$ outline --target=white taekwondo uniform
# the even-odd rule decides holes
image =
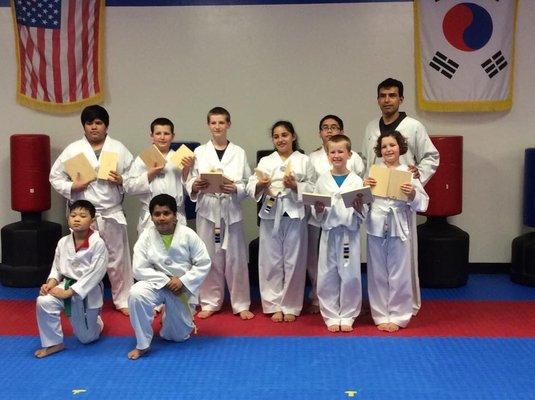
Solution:
[[[250,294],[247,249],[243,227],[243,215],[240,202],[247,197],[245,186],[251,173],[244,150],[230,141],[220,161],[211,140],[195,149],[195,161],[190,173],[186,187],[191,200],[196,203],[196,226],[197,232],[206,245],[212,262],[212,267],[200,290],[200,302],[202,310],[217,311],[221,308],[224,299],[225,287],[225,280],[228,286],[233,314],[250,309]],[[229,194],[192,193],[193,182],[202,173],[214,172],[219,171],[234,182],[237,188],[237,192]]]
[[[420,176],[419,180],[424,186],[434,174],[439,165],[439,155],[438,151],[430,139],[425,127],[417,120],[406,115],[394,129],[398,131],[407,139],[408,146],[408,150],[405,154],[400,156],[400,163],[407,165],[415,165],[418,169]],[[366,159],[366,169],[368,172],[371,165],[382,162],[381,159],[376,157],[374,150],[377,140],[380,135],[380,117],[370,122],[366,127],[362,150]],[[413,315],[416,315],[421,306],[421,299],[418,272],[418,255],[417,240],[411,241],[412,247],[411,258],[412,266],[411,270],[413,291]],[[412,217],[411,229],[413,229],[412,235],[416,238],[416,213],[413,213]]]
[[[188,339],[194,327],[193,318],[189,304],[197,297],[200,285],[208,274],[211,262],[206,247],[203,242],[195,232],[186,226],[177,223],[170,246],[168,250],[154,225],[149,225],[141,234],[134,247],[133,266],[134,276],[137,281],[131,289],[128,303],[130,314],[130,320],[136,336],[137,343],[136,349],[143,350],[149,347],[153,336],[152,323],[154,316],[154,308],[161,304],[165,304],[162,320],[162,327],[160,331],[160,336],[165,339],[179,342]],[[184,286],[178,296],[165,287],[172,277],[178,277]]]
[[[60,239],[56,248],[53,264],[48,279],[54,279],[59,283],[58,287],[65,288],[65,280],[69,278],[77,281],[69,286],[76,294],[70,298],[71,312],[69,319],[75,335],[81,343],[89,343],[98,339],[103,328],[103,323],[100,317],[100,311],[103,304],[103,291],[102,280],[105,274],[108,261],[108,253],[104,242],[96,230],[87,238],[88,246],[76,250],[73,234],[68,235]],[[63,333],[61,327],[60,313],[65,307],[65,301],[49,294],[42,296],[38,296],[36,306],[36,314],[42,347],[49,347],[63,342]]]
[[[263,313],[281,312],[285,314],[299,315],[302,309],[305,283],[307,243],[307,221],[305,208],[302,202],[302,193],[313,191],[314,170],[307,156],[295,150],[286,160],[282,159],[277,150],[260,160],[257,168],[271,178],[273,184],[282,190],[274,197],[261,192],[255,196],[256,186],[258,179],[256,175],[251,175],[247,187],[248,194],[258,202],[263,200],[261,209],[258,215],[261,219],[259,235],[259,282]],[[297,184],[297,192],[283,186],[282,182],[288,164]]]
[[[368,237],[367,272],[369,297],[372,316],[376,325],[392,322],[401,327],[406,327],[412,316],[413,295],[411,273],[411,241],[418,240],[412,233],[411,224],[413,223],[412,214],[425,211],[428,205],[429,199],[419,180],[413,178],[411,182],[416,192],[415,197],[412,201],[408,202],[375,196],[368,215],[366,224]],[[397,170],[408,171],[408,166],[400,165]]]
[[[318,251],[321,231],[321,227],[311,214],[308,219],[308,240],[307,263],[307,271],[312,287],[309,297],[312,305],[318,305],[317,288]],[[309,158],[315,170],[316,177],[322,174],[330,171],[331,167],[327,153],[322,145],[320,148],[310,153]],[[356,152],[352,151],[350,159],[346,162],[346,168],[362,178],[365,170],[364,164],[361,158]]]
[[[352,326],[354,321],[360,313],[362,300],[359,226],[364,217],[352,208],[345,208],[341,193],[362,187],[363,180],[353,172],[349,173],[340,188],[330,172],[320,175],[316,183],[315,192],[331,195],[331,207],[327,207],[319,216],[312,207],[312,213],[322,226],[318,260],[318,284],[317,289],[321,314],[327,326],[336,325],[347,325]]]
[[[171,148],[165,157],[167,162],[165,166],[160,173],[155,176],[153,180],[149,182],[147,173],[148,168],[138,155],[135,160],[130,169],[124,185],[126,193],[140,198],[141,208],[137,229],[138,235],[148,226],[152,224],[149,211],[149,204],[151,199],[155,196],[161,194],[167,194],[175,198],[178,210],[177,215],[178,223],[186,225],[186,220],[184,208],[184,203],[185,195],[181,177],[182,171],[176,168],[170,160],[174,152]]]

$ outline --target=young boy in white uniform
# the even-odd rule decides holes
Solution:
[[[81,114],[81,120],[85,134],[83,138],[67,146],[54,163],[51,169],[49,179],[51,184],[58,193],[67,199],[68,204],[80,199],[89,200],[96,207],[96,228],[106,244],[109,256],[107,271],[111,285],[113,301],[116,308],[124,314],[128,315],[127,303],[128,293],[133,281],[125,215],[122,208],[123,192],[123,178],[132,163],[133,157],[124,145],[108,136],[109,116],[107,112],[103,107],[96,105],[85,107]],[[117,170],[110,172],[107,180],[98,179],[89,183],[84,183],[78,180],[72,181],[65,171],[63,163],[82,152],[93,168],[98,171],[99,165],[99,157],[102,152],[111,152],[117,154]]]
[[[375,196],[367,218],[368,247],[367,266],[368,290],[372,317],[379,330],[394,332],[407,326],[412,316],[412,299],[413,295],[411,277],[411,241],[418,239],[412,235],[412,214],[416,212],[422,212],[427,209],[429,198],[418,179],[413,179],[401,185],[401,191],[408,196],[408,200],[404,201]],[[408,166],[400,164],[400,156],[406,152],[408,147],[405,139],[400,132],[395,131],[381,134],[376,143],[375,152],[377,157],[382,159],[382,167],[396,170],[409,171]],[[368,177],[363,181],[366,186],[374,186],[378,183],[374,178]]]
[[[250,303],[250,294],[246,244],[244,234],[241,201],[247,197],[245,186],[251,173],[244,149],[227,140],[227,132],[231,125],[230,113],[222,107],[215,107],[208,112],[207,123],[212,136],[211,140],[195,149],[195,160],[186,187],[192,201],[196,203],[196,226],[197,232],[206,245],[212,261],[212,267],[200,290],[201,311],[197,314],[199,318],[207,318],[221,309],[225,291],[225,280],[229,290],[232,311],[245,320],[254,318],[254,314],[249,311]],[[221,193],[212,194],[204,192],[209,182],[201,178],[201,173],[222,172],[231,182],[221,186]]]
[[[134,360],[148,352],[153,335],[152,324],[155,306],[165,304],[160,335],[164,339],[179,342],[187,340],[194,327],[193,318],[189,304],[198,294],[199,287],[210,269],[210,259],[204,244],[194,231],[186,226],[177,223],[177,202],[171,195],[161,194],[154,197],[149,204],[149,210],[153,224],[148,226],[141,234],[134,247],[133,270],[137,281],[131,289],[129,299],[130,318],[137,340],[136,348],[128,353],[128,358]]]
[[[302,192],[313,192],[314,170],[307,156],[298,151],[297,137],[293,125],[288,121],[278,121],[272,126],[271,135],[275,151],[258,162],[257,170],[259,175],[251,175],[247,187],[248,194],[258,202],[263,200],[262,207],[258,215],[261,219],[259,237],[259,282],[263,313],[272,314],[271,319],[275,322],[293,322],[302,311],[305,284],[307,241],[307,225],[305,208],[302,202]]]
[[[182,170],[177,169],[170,160],[174,153],[170,148],[171,144],[175,137],[174,130],[174,125],[172,121],[166,118],[157,118],[151,124],[150,128],[151,130],[150,137],[153,143],[167,160],[166,165],[159,167],[154,167],[148,168],[141,158],[138,156],[133,163],[125,180],[125,189],[129,195],[133,195],[138,197],[141,203],[141,211],[137,228],[138,236],[148,226],[152,224],[148,207],[151,199],[158,194],[166,193],[174,197],[177,203],[178,208],[177,217],[178,223],[186,225],[186,218],[184,208],[184,190],[182,182],[186,180],[188,176],[190,167],[193,163],[193,157],[184,158]]]
[[[319,127],[319,135],[322,141],[322,146],[308,155],[315,170],[316,176],[326,173],[332,168],[328,158],[327,149],[328,142],[331,137],[340,134],[344,134],[344,124],[342,119],[335,115],[326,115],[320,120]],[[307,268],[308,276],[312,286],[310,294],[310,304],[306,311],[314,314],[319,312],[319,305],[317,297],[317,278],[318,250],[321,231],[321,227],[311,214],[308,223],[308,239]],[[350,157],[347,162],[346,168],[362,178],[365,170],[364,164],[360,156],[356,152],[351,151]]]
[[[351,141],[346,135],[338,135],[331,138],[328,144],[329,161],[332,165],[332,170],[321,175],[316,182],[315,193],[331,195],[331,207],[327,207],[319,201],[314,205],[313,214],[322,225],[318,262],[318,295],[321,314],[329,331],[334,332],[348,332],[353,330],[353,324],[360,312],[362,301],[359,227],[363,216],[363,205],[361,199],[356,197],[351,207],[346,209],[341,193],[362,187],[362,179],[353,172],[348,170],[346,166],[351,153]]]
[[[42,358],[60,351],[64,349],[60,315],[62,309],[69,318],[75,336],[83,343],[89,343],[98,339],[103,328],[100,312],[103,302],[103,289],[101,281],[105,274],[108,260],[108,255],[105,244],[97,232],[91,230],[90,225],[94,222],[95,214],[95,208],[90,202],[83,200],[78,200],[71,205],[68,217],[68,224],[72,233],[60,239],[56,248],[55,255],[51,271],[46,283],[41,286],[36,305],[36,313],[41,343],[43,347],[35,352],[35,357]]]
[[[406,153],[401,156],[401,163],[408,166],[409,170],[413,173],[414,178],[419,179],[423,186],[431,179],[439,165],[439,154],[432,142],[423,124],[417,120],[408,116],[404,112],[400,112],[399,108],[404,99],[403,82],[389,77],[377,86],[377,101],[381,111],[381,116],[373,120],[366,127],[362,150],[366,158],[366,171],[373,165],[380,162],[374,150],[377,139],[382,133],[391,132],[395,130],[399,131],[407,141],[408,149]],[[417,241],[412,241],[412,251],[411,255],[412,263],[413,311],[413,315],[416,315],[421,306],[421,300],[418,273],[418,256]],[[416,213],[413,213],[411,226],[413,230],[412,235],[416,238]]]

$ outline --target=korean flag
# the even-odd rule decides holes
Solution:
[[[414,5],[417,94],[419,107],[424,110],[450,112],[499,111],[510,109],[512,105],[513,88],[514,42],[516,23],[517,0],[473,0],[467,1],[445,0],[415,0]]]

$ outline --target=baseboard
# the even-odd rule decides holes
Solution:
[[[469,274],[506,274],[510,273],[511,269],[511,263],[469,263]]]

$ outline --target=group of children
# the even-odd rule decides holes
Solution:
[[[351,148],[351,141],[343,132],[343,121],[335,115],[325,116],[318,126],[323,145],[308,156],[300,152],[294,127],[289,121],[277,121],[270,130],[275,151],[261,160],[252,174],[243,149],[227,139],[227,132],[231,125],[230,113],[222,107],[212,108],[206,117],[212,140],[194,149],[194,157],[185,157],[179,170],[169,162],[162,166],[147,167],[139,157],[134,159],[124,145],[106,135],[110,116],[101,106],[88,106],[81,114],[85,136],[67,147],[52,166],[50,180],[53,186],[69,203],[68,225],[72,233],[59,241],[49,279],[42,285],[37,302],[37,317],[42,346],[34,355],[40,358],[64,349],[59,313],[63,309],[69,317],[76,337],[84,344],[98,339],[103,327],[100,311],[102,304],[102,278],[108,271],[115,307],[130,318],[137,340],[136,347],[127,354],[130,359],[137,359],[149,350],[153,333],[151,325],[155,311],[163,306],[161,337],[175,341],[186,341],[194,327],[193,316],[199,303],[198,318],[207,318],[221,309],[227,285],[233,313],[245,320],[251,319],[248,267],[241,201],[248,197],[261,202],[258,265],[262,309],[275,322],[294,322],[302,311],[307,270],[312,286],[309,312],[320,312],[329,331],[351,331],[361,308],[362,298],[360,271],[360,225],[365,223],[368,236],[368,283],[371,314],[379,329],[392,332],[407,325],[412,315],[411,250],[411,225],[413,212],[426,210],[428,197],[418,179],[414,178],[400,187],[410,200],[404,201],[375,197],[371,204],[364,204],[358,196],[347,208],[340,194],[345,191],[378,184],[372,177],[365,177],[364,161]],[[85,183],[66,174],[63,162],[82,152],[97,170],[102,151],[117,152],[117,167],[107,178]],[[383,168],[408,170],[408,166],[400,163],[400,156],[407,151],[407,141],[398,131],[379,135],[373,148]],[[142,206],[131,266],[122,200],[125,193],[139,197]],[[166,118],[157,118],[151,125],[151,141],[168,161],[173,154],[170,145],[174,138],[174,124]],[[185,225],[184,200],[186,192],[196,205],[196,233]],[[202,174],[221,171],[227,180],[216,193],[206,191],[209,184]],[[318,201],[311,208],[303,205],[303,195],[307,192],[330,195],[330,207]]]

